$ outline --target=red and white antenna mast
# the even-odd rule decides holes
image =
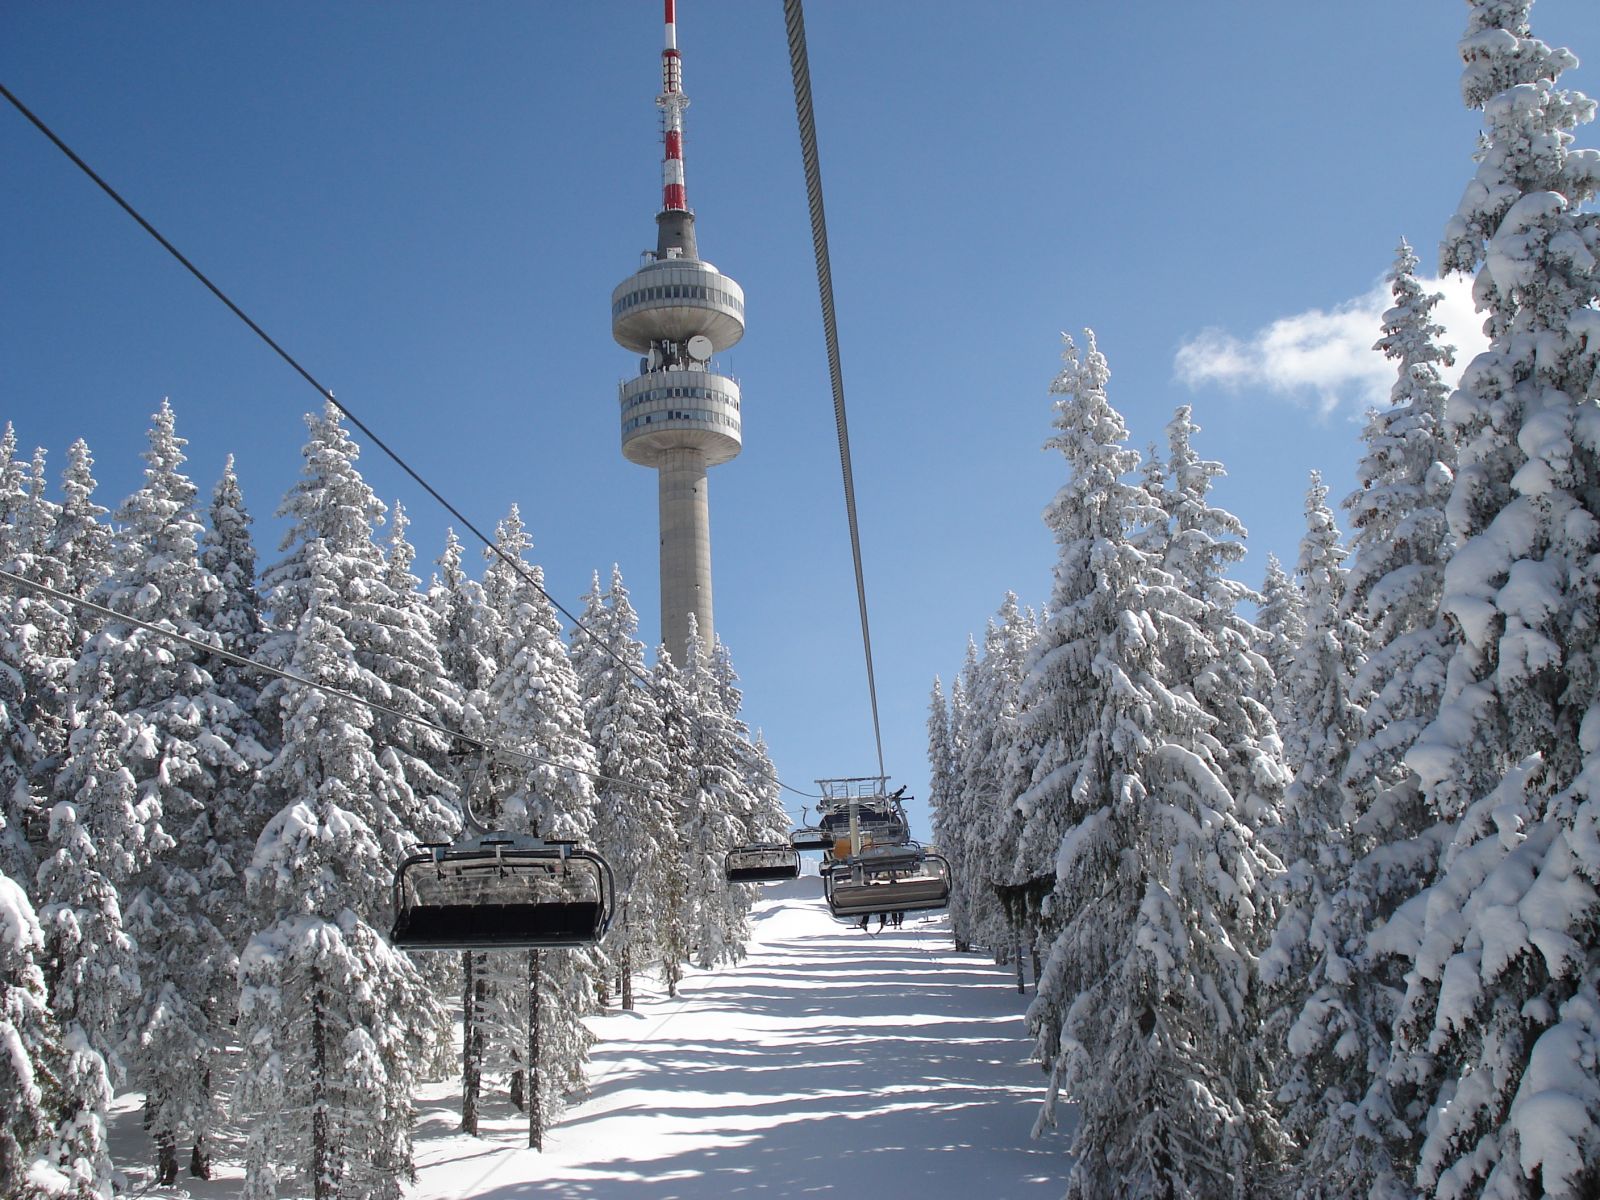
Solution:
[[[656,100],[663,113],[664,154],[663,163],[663,211],[688,211],[682,153],[682,112],[690,102],[682,91],[681,60],[677,46],[675,0],[665,0],[665,36],[662,57],[662,91]]]

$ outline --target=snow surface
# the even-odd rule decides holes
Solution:
[[[904,928],[872,936],[828,918],[815,875],[764,889],[753,911],[749,957],[736,967],[688,972],[673,1000],[640,978],[635,1011],[594,1017],[589,1096],[547,1132],[543,1153],[525,1148],[525,1122],[498,1094],[484,1106],[480,1139],[459,1134],[458,1081],[426,1086],[418,1096],[415,1200],[562,1198],[566,1200],[710,1200],[714,1198],[856,1195],[929,1199],[1059,1197],[1068,1171],[1072,1117],[1037,1141],[1028,1138],[1043,1092],[1043,1075],[1027,1058],[1031,1048],[1014,974],[980,954],[955,954],[944,917],[907,917]],[[144,1154],[135,1096],[117,1099],[114,1153],[123,1169]],[[239,1166],[230,1162],[209,1183],[181,1178],[178,1188],[147,1191],[148,1198],[237,1195]],[[136,1190],[149,1179],[143,1168],[128,1172]]]

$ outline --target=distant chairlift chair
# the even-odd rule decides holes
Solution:
[[[427,845],[401,863],[394,881],[395,921],[390,941],[397,947],[409,950],[501,950],[587,946],[601,941],[616,909],[613,870],[601,856],[574,843],[492,831],[451,845]]]
[[[754,843],[736,847],[727,854],[725,861],[726,880],[731,883],[762,883],[786,881],[797,878],[800,872],[799,851],[789,843]]]
[[[831,849],[835,841],[833,836],[819,828],[803,827],[792,831],[789,844],[795,851],[814,851]]]

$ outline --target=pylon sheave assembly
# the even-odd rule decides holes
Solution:
[[[615,883],[610,865],[598,854],[566,841],[549,841],[533,836],[493,832],[452,844],[427,845],[401,863],[394,880],[395,920],[390,941],[406,950],[505,950],[588,946],[602,940],[615,911]]]
[[[854,849],[871,844],[901,844],[910,842],[909,826],[901,801],[905,788],[888,793],[886,776],[817,779],[821,796],[818,806],[818,828],[823,836],[819,847],[839,858],[845,857]]]

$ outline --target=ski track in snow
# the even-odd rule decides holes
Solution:
[[[674,1000],[636,981],[636,1011],[594,1017],[589,1094],[546,1133],[543,1152],[526,1149],[526,1121],[497,1094],[481,1106],[480,1138],[459,1134],[459,1080],[428,1086],[419,1095],[414,1200],[697,1200],[844,1195],[1001,1200],[1059,1196],[1068,1167],[1066,1130],[1029,1139],[1045,1082],[1032,1062],[1016,977],[981,954],[954,954],[942,916],[872,937],[829,919],[814,876],[765,889],[752,915],[754,935],[746,961],[714,971],[688,971]],[[149,1196],[237,1195],[236,1177]],[[119,1099],[126,1134],[137,1134],[137,1115]]]

